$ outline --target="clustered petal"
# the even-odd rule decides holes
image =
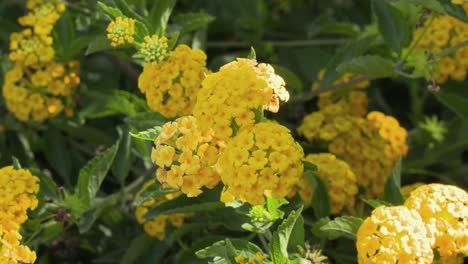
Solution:
[[[159,37],[156,35],[150,36],[145,36],[144,41],[141,45],[140,52],[143,57],[147,63],[153,63],[157,64],[165,60],[169,55],[168,45],[167,38],[163,36],[164,37]]]
[[[420,187],[413,191],[405,203],[408,208],[416,210],[421,216],[423,222],[427,225],[431,235],[435,238],[435,242],[433,246],[439,253],[441,257],[448,258],[455,258],[459,254],[468,254],[468,193],[465,191],[455,186],[439,184],[429,184]]]
[[[366,198],[378,198],[382,195],[384,183],[400,156],[406,155],[407,151],[406,137],[407,132],[394,117],[387,116],[380,112],[371,112],[364,116],[367,111],[367,97],[364,92],[354,90],[347,93],[339,92],[329,92],[319,98],[319,110],[304,117],[302,123],[297,130],[299,134],[303,136],[310,142],[319,142],[327,144],[329,152],[348,163],[357,178],[358,183],[364,187]]]
[[[151,110],[159,112],[167,118],[191,114],[196,101],[198,92],[201,86],[201,83],[208,71],[206,67],[206,56],[204,52],[200,50],[193,50],[189,47],[185,45],[179,45],[170,55],[166,61],[156,64],[150,63],[146,63],[142,74],[140,75],[138,84],[141,92],[145,94],[147,103]]]
[[[199,127],[196,120],[193,116],[184,116],[172,122],[167,123],[163,126],[160,134],[155,141],[151,157],[153,161],[157,166],[156,177],[160,183],[175,190],[180,190],[189,197],[198,196],[202,191],[202,187],[212,188],[216,186],[220,179],[215,167],[218,157],[218,147],[212,142],[213,134],[211,128],[204,129]]]
[[[115,21],[110,22],[107,28],[107,37],[111,42],[111,46],[116,47],[122,45],[126,43],[133,43],[135,31],[134,27],[135,21],[133,18],[121,17],[117,17]]]
[[[331,213],[333,214],[337,214],[345,210],[349,212],[353,212],[355,201],[355,197],[358,192],[358,188],[356,176],[352,171],[350,166],[344,161],[337,159],[335,155],[328,153],[321,153],[317,154],[310,154],[305,157],[305,160],[312,163],[318,167],[319,171],[313,173],[323,179],[327,187],[330,199]],[[303,177],[298,185],[299,189],[299,193],[301,197],[306,203],[310,204],[313,196],[312,188],[305,177]]]
[[[16,64],[6,73],[3,85],[2,92],[6,102],[7,109],[11,112],[20,120],[25,122],[31,120],[42,122],[47,119],[55,117],[64,111],[68,117],[73,116],[73,101],[71,96],[74,90],[80,83],[78,62],[58,62],[54,60],[55,52],[52,45],[53,41],[51,30],[56,22],[64,11],[64,4],[59,1],[29,0],[27,3],[28,13],[19,19],[20,24],[27,27],[21,32],[11,34],[9,59]]]
[[[429,53],[434,54],[438,53],[442,50],[459,44],[465,41],[468,37],[468,24],[449,15],[445,15],[443,16],[439,16],[433,19],[431,24],[420,28],[414,31],[413,38],[413,44],[417,44],[415,47],[415,51],[422,55]],[[454,80],[461,81],[465,80],[468,72],[468,47],[465,46],[459,49],[454,53],[440,58],[437,62],[437,68],[434,74],[434,78],[437,83],[444,83],[450,78]],[[452,3],[462,5],[465,10],[468,11],[468,1],[453,0]],[[424,31],[427,26],[426,33]]]
[[[146,220],[142,217],[153,207],[160,205],[167,201],[177,198],[182,193],[178,192],[175,193],[171,193],[157,199],[150,199],[145,201],[137,207],[135,212],[135,216],[139,224],[142,224],[144,229],[147,234],[160,240],[164,240],[166,227],[168,222],[174,227],[178,227],[182,226],[186,217],[190,216],[190,214],[181,214],[161,215],[157,216],[150,220]],[[152,179],[145,183],[137,194],[136,193],[135,199],[138,199],[144,191],[154,184],[156,180]]]
[[[0,168],[0,263],[34,263],[36,259],[36,253],[24,245],[20,244],[22,237],[19,231],[21,225],[28,219],[27,212],[28,209],[33,210],[37,207],[38,203],[36,196],[39,190],[39,179],[31,174],[28,170],[20,169],[16,170],[11,166]]]
[[[220,68],[218,72],[208,75],[203,81],[193,113],[202,126],[211,127],[215,132],[215,137],[220,140],[226,141],[235,134],[233,128],[236,127],[240,130],[254,126],[257,111],[262,107],[266,110],[277,112],[279,107],[279,102],[285,102],[289,100],[289,94],[284,86],[285,84],[282,78],[274,73],[274,69],[270,65],[261,63],[259,65],[255,60],[247,59],[238,59],[235,61],[227,64]]]
[[[427,264],[432,263],[433,257],[433,253],[431,247],[432,242],[419,213],[404,206],[387,207],[381,206],[372,211],[372,214],[363,223],[360,227],[357,233],[357,240],[356,245],[358,253],[358,261],[360,264],[373,263],[390,263]]]
[[[293,191],[303,172],[302,158],[304,154],[301,146],[295,142],[287,128],[272,121],[257,123],[250,129],[244,129],[229,141],[221,154],[218,164],[218,168],[222,181],[227,188],[223,196],[224,202],[230,202],[232,199],[237,198],[253,205],[257,205],[263,203],[265,199],[265,195],[275,198],[283,198]]]

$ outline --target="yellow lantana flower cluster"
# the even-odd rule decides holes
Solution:
[[[421,182],[417,182],[415,183],[403,186],[400,189],[400,191],[404,198],[406,199],[410,196],[411,192],[418,188],[419,187],[424,185],[426,184]]]
[[[193,50],[189,47],[185,45],[179,45],[170,55],[166,61],[156,64],[150,63],[146,63],[143,71],[139,78],[138,84],[141,92],[145,94],[147,103],[151,110],[159,112],[164,116],[168,118],[185,115],[190,115],[197,99],[197,94],[201,87],[201,83],[208,71],[206,67],[206,56],[204,52],[200,50]]]
[[[12,33],[10,41],[10,51],[9,58],[16,64],[6,74],[2,90],[8,110],[14,114],[21,121],[33,120],[39,122],[56,116],[64,110],[67,116],[73,115],[71,95],[80,82],[79,73],[79,64],[75,62],[61,63],[54,61],[55,52],[52,46],[53,40],[51,33],[52,28],[64,10],[64,4],[58,1],[31,0],[27,2],[27,7],[30,11],[24,16],[19,19],[20,24],[30,27],[19,33]]]
[[[408,208],[416,210],[421,216],[431,235],[435,240],[432,248],[437,249],[441,257],[448,259],[456,258],[458,254],[468,254],[468,193],[465,191],[455,186],[439,184],[429,184],[420,187],[413,191],[405,203]]]
[[[28,170],[20,169],[16,170],[11,166],[0,168],[0,263],[34,263],[37,255],[26,246],[20,244],[22,237],[19,232],[21,224],[27,220],[27,209],[33,210],[38,206],[38,201],[35,196],[39,190],[39,179],[31,174]]]
[[[364,187],[366,198],[376,198],[382,195],[384,183],[400,156],[407,155],[406,132],[395,118],[379,112],[371,112],[364,118],[367,107],[367,97],[363,91],[350,91],[339,94],[339,91],[328,94],[319,100],[319,110],[304,117],[302,123],[297,130],[299,134],[303,136],[310,142],[317,141],[328,145],[328,150],[339,158],[347,162],[356,176],[358,183]]]
[[[425,226],[421,217],[417,211],[409,209],[404,206],[389,207],[381,206],[372,211],[372,214],[363,222],[358,231],[356,245],[358,253],[358,263],[362,264],[387,263],[427,264],[432,263],[433,257],[433,253],[431,247],[432,241]]]
[[[222,181],[227,188],[222,196],[224,202],[229,202],[236,198],[254,205],[262,204],[265,199],[265,195],[275,198],[283,198],[292,192],[303,173],[302,159],[304,154],[301,147],[293,138],[287,128],[272,121],[267,121],[256,124],[250,129],[245,129],[239,132],[236,136],[229,140],[219,159],[218,168]]]
[[[150,36],[145,36],[144,41],[141,45],[140,52],[143,57],[147,63],[159,63],[165,60],[169,55],[168,45],[168,41],[166,37],[159,37],[156,35]]]
[[[218,72],[209,75],[202,81],[202,87],[199,92],[197,102],[194,107],[193,114],[199,121],[201,126],[210,127],[215,131],[215,137],[222,141],[227,141],[230,137],[234,135],[233,127],[237,127],[241,131],[246,128],[252,127],[255,122],[255,111],[264,109],[274,112],[278,111],[280,101],[285,102],[289,100],[289,94],[284,86],[285,84],[282,78],[274,73],[274,69],[270,65],[262,63],[258,64],[255,59],[240,59],[222,66]]]
[[[356,177],[347,163],[341,160],[337,159],[335,155],[328,153],[321,153],[317,154],[310,154],[305,157],[305,160],[312,163],[318,167],[319,171],[313,172],[324,181],[327,186],[330,199],[331,213],[333,214],[337,214],[345,210],[352,213],[355,202],[355,197],[358,192],[358,186]],[[299,189],[299,194],[304,201],[309,204],[312,200],[313,194],[311,187],[306,178],[304,176],[298,185]]]
[[[154,142],[155,146],[152,151],[151,157],[153,161],[158,167],[156,173],[156,177],[160,183],[175,190],[180,190],[189,197],[193,197],[197,196],[202,192],[201,188],[206,187],[211,189],[217,185],[220,179],[218,174],[214,167],[218,159],[218,149],[216,144],[212,143],[213,135],[213,131],[209,128],[201,128],[194,117],[190,116],[184,116],[173,122],[166,123],[162,128],[161,132]]]
[[[238,255],[234,258],[237,264],[260,264],[264,263],[264,259],[266,258],[263,253],[259,251],[260,252],[256,252],[254,256],[250,256]]]
[[[139,224],[142,224],[144,229],[147,234],[158,239],[159,240],[163,240],[165,236],[165,231],[167,223],[170,222],[172,226],[176,227],[180,227],[184,223],[184,219],[190,215],[186,214],[182,214],[160,215],[150,220],[143,219],[143,217],[151,208],[161,204],[169,200],[177,198],[181,193],[174,193],[168,194],[163,197],[156,199],[147,200],[137,207],[135,212],[135,216]],[[155,179],[153,179],[146,182],[142,187],[140,191],[136,194],[135,199],[139,198],[142,192],[155,183]]]
[[[430,28],[424,33],[424,27],[416,30],[413,34],[413,42],[416,43],[422,34],[424,34],[416,45],[416,51],[423,52],[429,52],[433,54],[439,53],[441,50],[460,44],[468,39],[468,24],[451,16],[446,15],[434,18],[431,24],[425,26]],[[444,83],[450,78],[454,80],[461,81],[465,80],[468,72],[468,47],[464,46],[451,55],[440,58],[437,63],[438,66],[436,72],[433,73],[435,81],[438,83]],[[468,2],[451,1],[456,4],[463,4],[464,10],[468,10]]]
[[[135,28],[134,27],[135,21],[133,18],[121,17],[117,17],[115,21],[110,22],[107,28],[107,37],[111,42],[111,47],[116,47],[122,45],[126,43],[133,43],[134,41]]]

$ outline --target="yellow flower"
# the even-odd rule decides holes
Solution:
[[[28,0],[27,7],[30,11],[24,16],[19,18],[19,22],[22,26],[26,26],[33,27],[35,34],[43,36],[50,35],[54,25],[64,11],[65,10],[65,6],[62,2],[58,1],[42,1]]]
[[[169,55],[168,45],[166,37],[159,37],[156,35],[151,36],[145,36],[144,41],[141,45],[140,52],[144,58],[147,63],[153,63],[157,64],[165,60]]]
[[[363,222],[358,231],[356,245],[358,253],[358,263],[363,264],[370,263],[402,263],[415,264],[432,263],[433,257],[433,253],[431,247],[432,242],[423,223],[420,215],[414,210],[410,210],[406,207],[402,206],[389,207],[381,206],[372,211],[372,214]]]
[[[186,217],[190,217],[190,214],[183,214],[161,215],[155,217],[155,218],[148,220],[143,219],[143,216],[148,212],[150,208],[155,207],[162,204],[167,201],[177,198],[181,193],[176,191],[176,193],[172,193],[157,199],[151,199],[144,202],[137,207],[135,212],[135,216],[139,224],[143,224],[144,229],[147,234],[158,239],[159,240],[163,240],[165,236],[165,230],[168,222],[175,227],[180,227],[183,223]],[[145,183],[136,195],[134,199],[138,199],[144,191],[152,185],[155,184],[155,180],[151,179]]]
[[[189,197],[198,196],[202,191],[202,187],[213,188],[219,183],[219,176],[215,169],[215,165],[218,159],[218,149],[215,143],[211,141],[213,133],[211,129],[203,129],[197,124],[197,120],[192,116],[185,116],[177,119],[173,122],[169,122],[164,125],[160,134],[155,141],[155,146],[152,151],[151,159],[158,167],[156,174],[158,181],[164,185],[183,192]]]
[[[222,66],[218,72],[208,75],[202,83],[202,88],[198,94],[198,98],[194,108],[193,114],[199,121],[201,126],[214,128],[215,133],[215,137],[222,141],[227,141],[234,133],[232,127],[237,127],[241,130],[251,127],[255,122],[255,111],[262,109],[277,113],[280,102],[285,102],[289,100],[289,95],[284,86],[285,84],[282,78],[274,73],[274,69],[270,65],[261,63],[259,65],[255,60],[245,59],[237,59],[237,60]]]
[[[302,160],[303,156],[303,151],[299,144],[294,141],[288,129],[272,121],[257,123],[250,129],[245,129],[240,132],[227,143],[220,156],[217,167],[222,181],[227,188],[220,199],[224,202],[231,201],[234,197],[253,205],[257,205],[263,203],[266,195],[276,198],[282,198],[287,196],[295,187],[302,174],[303,170]]]
[[[419,187],[424,185],[426,184],[421,182],[417,182],[412,184],[406,185],[401,187],[401,190],[400,190],[404,198],[406,199],[410,196],[411,192],[418,188]]]
[[[149,63],[145,64],[142,75],[140,75],[138,85],[141,92],[145,94],[147,103],[151,110],[159,112],[164,116],[168,118],[184,115],[190,115],[197,99],[197,94],[201,86],[201,83],[208,71],[206,67],[206,56],[204,52],[200,50],[193,50],[189,47],[185,45],[179,45],[170,55],[166,61],[157,64]]]
[[[356,176],[351,170],[350,166],[344,161],[337,159],[335,155],[328,153],[321,153],[317,154],[310,154],[305,157],[305,160],[315,164],[319,169],[319,171],[314,173],[322,179],[327,186],[330,199],[331,211],[332,214],[337,214],[345,210],[352,213],[355,202],[355,197],[358,192],[358,188]],[[308,204],[310,204],[312,199],[313,193],[310,184],[304,176],[298,186],[301,198]]]
[[[468,193],[461,189],[455,186],[439,184],[428,184],[420,187],[413,191],[404,204],[409,208],[418,211],[422,218],[422,220],[427,226],[431,234],[436,239],[433,248],[437,250],[442,257],[450,258],[455,257],[459,254],[468,254]]]
[[[134,27],[135,21],[133,18],[121,17],[117,17],[115,21],[111,21],[107,28],[107,37],[111,42],[111,46],[116,47],[122,45],[126,43],[133,43],[135,31]]]
[[[37,255],[26,246],[20,244],[21,236],[19,233],[20,226],[27,220],[27,209],[33,210],[37,207],[38,203],[36,196],[39,190],[39,179],[31,174],[28,170],[22,169],[15,170],[11,165],[0,169],[0,259],[0,263],[33,263]]]

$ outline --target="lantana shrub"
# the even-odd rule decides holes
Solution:
[[[25,0],[0,2],[1,85],[0,124],[0,264],[31,263],[228,263],[233,264],[346,263],[466,263],[468,252],[468,92],[466,88],[468,69],[468,0],[441,0],[285,1],[279,0],[235,1]]]

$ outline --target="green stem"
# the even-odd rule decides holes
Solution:
[[[265,40],[260,43],[265,44],[270,44],[277,47],[293,47],[314,46],[333,45],[337,45],[342,44],[350,40],[346,38],[339,38],[337,39],[322,39],[300,40],[292,40],[288,41],[274,40]],[[251,47],[252,43],[244,41],[213,41],[207,43],[207,47],[212,48],[238,48]]]
[[[259,239],[263,247],[267,253],[268,254],[270,254],[270,250],[269,249],[268,244],[263,234],[258,234]]]
[[[420,92],[419,87],[420,88],[418,83],[414,81],[413,81],[409,83],[409,91],[410,95],[411,105],[413,116],[413,122],[415,126],[422,120],[423,116],[423,103],[420,97],[419,90]]]
[[[468,46],[468,40],[467,40],[463,42],[451,47],[445,49],[438,53],[431,56],[430,59],[433,60],[446,56],[453,53],[459,49],[465,46]]]
[[[75,4],[65,1],[63,1],[66,6],[66,7],[70,9],[78,12],[88,16],[91,16],[93,12],[89,9],[84,8],[79,6],[76,6]]]

